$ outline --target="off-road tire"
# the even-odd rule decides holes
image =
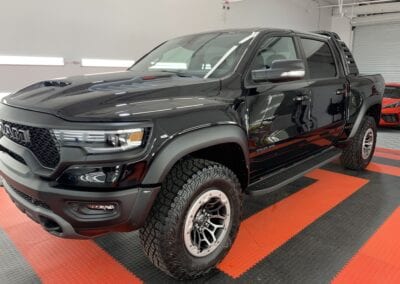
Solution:
[[[370,116],[365,116],[360,127],[355,135],[351,140],[349,144],[345,148],[341,157],[341,162],[343,166],[349,169],[354,170],[361,170],[366,168],[372,159],[376,144],[377,138],[377,126],[374,118]],[[373,142],[371,154],[365,160],[362,156],[363,139],[368,129],[372,129],[373,133]]]
[[[187,159],[179,162],[175,165],[162,184],[161,190],[149,215],[144,226],[140,231],[141,244],[145,253],[153,264],[166,273],[176,279],[185,280],[198,278],[210,273],[228,252],[237,234],[241,219],[242,207],[242,192],[240,184],[235,174],[229,169],[221,164],[201,159]],[[185,248],[183,232],[186,214],[196,197],[211,189],[217,189],[223,192],[228,198],[231,205],[231,218],[228,230],[218,247],[209,255],[202,257],[195,257]]]

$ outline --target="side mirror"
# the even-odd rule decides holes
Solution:
[[[268,81],[273,82],[284,82],[298,80],[305,78],[305,68],[304,64],[302,60],[276,60],[272,62],[270,69],[253,70],[251,73],[253,82],[264,82]]]

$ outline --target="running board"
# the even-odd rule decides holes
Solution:
[[[274,191],[300,178],[309,172],[317,168],[319,168],[338,158],[342,154],[342,150],[332,147],[327,149],[304,160],[298,162],[286,168],[284,168],[267,176],[260,181],[258,181],[250,185],[249,186],[246,191],[249,195],[260,195],[269,193]]]

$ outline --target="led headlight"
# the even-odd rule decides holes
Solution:
[[[77,146],[82,147],[89,153],[95,154],[98,153],[109,153],[130,150],[142,146],[144,142],[143,140],[145,131],[145,128],[137,128],[133,129],[115,130],[110,131],[66,130],[53,130],[54,135],[61,145],[66,146]]]
[[[390,108],[395,108],[400,107],[400,102],[395,102],[397,103],[394,103],[384,106],[385,109]]]
[[[71,166],[65,170],[57,180],[58,184],[63,187],[68,187],[76,189],[76,190],[92,188],[98,189],[103,188],[103,189],[128,188],[132,188],[138,185],[142,180],[145,171],[146,163],[143,161],[134,163],[115,165],[111,166],[93,165],[77,165]]]

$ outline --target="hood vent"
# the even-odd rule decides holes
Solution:
[[[56,80],[49,80],[51,81],[46,81],[42,82],[43,86],[48,87],[65,87],[72,84],[70,83],[72,82],[68,82]]]
[[[140,77],[135,77],[128,80],[124,80],[108,82],[104,83],[96,84],[89,88],[90,91],[106,91],[115,92],[128,91],[136,89],[140,87],[149,87],[153,86],[153,81],[171,78],[173,76],[170,74],[166,75],[162,74],[160,75],[156,75]]]

